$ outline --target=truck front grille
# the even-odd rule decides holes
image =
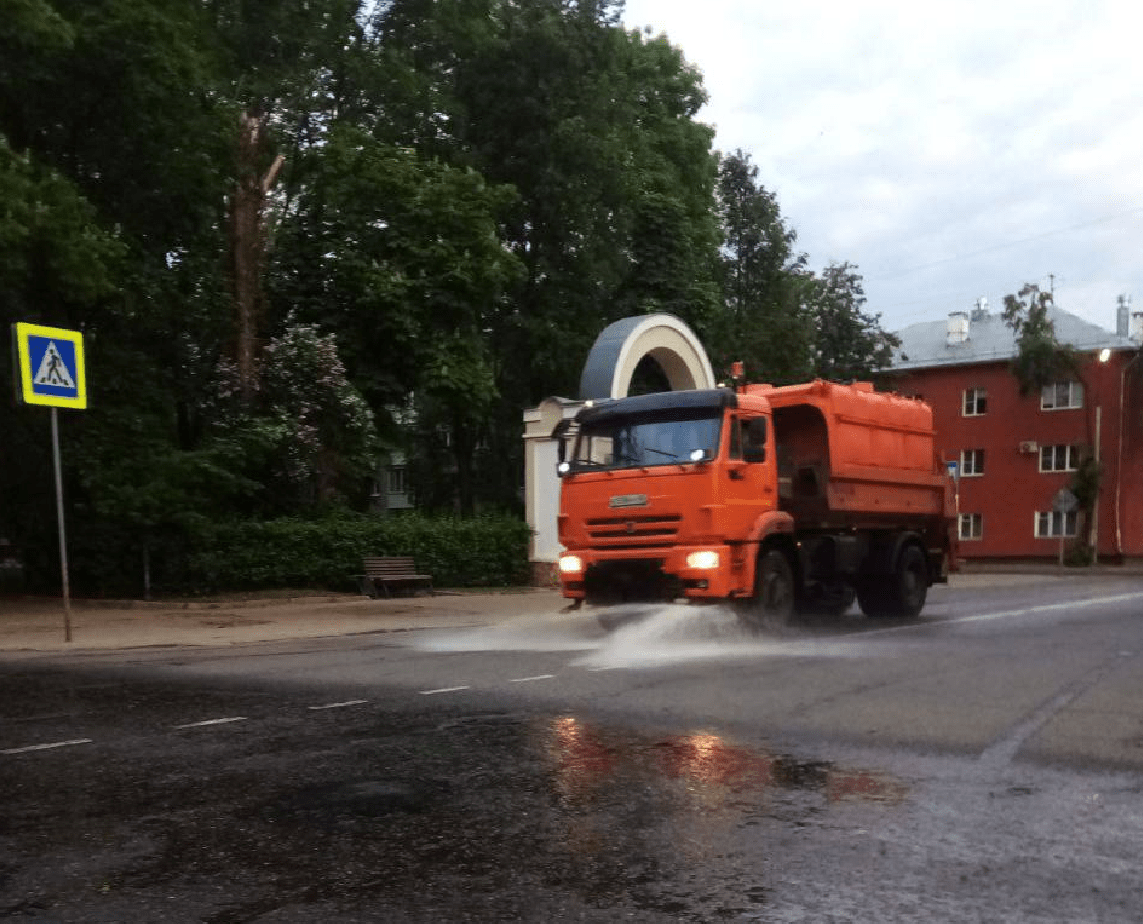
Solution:
[[[678,515],[656,516],[638,516],[616,517],[589,519],[585,522],[591,543],[597,547],[618,548],[634,548],[672,545],[677,535],[682,517]]]

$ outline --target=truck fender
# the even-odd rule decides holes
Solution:
[[[746,550],[746,573],[753,579],[760,550],[770,537],[779,536],[788,537],[791,545],[793,544],[794,524],[793,518],[788,512],[773,510],[760,515],[753,525],[747,537]],[[796,579],[798,572],[798,563],[795,556],[791,556],[791,567],[794,571]]]

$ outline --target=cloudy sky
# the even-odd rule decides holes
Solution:
[[[918,321],[941,319],[985,296],[994,310],[1026,281],[1055,289],[1057,305],[1114,331],[1117,294],[1132,293],[1134,310],[1143,310],[1143,9],[1137,2],[1049,0],[1037,3],[1014,0],[908,0],[626,0],[625,24],[664,32],[702,72],[710,101],[699,117],[716,128],[717,149],[749,153],[815,269],[833,261],[855,263],[864,277],[869,309],[882,313],[883,327],[893,330]]]

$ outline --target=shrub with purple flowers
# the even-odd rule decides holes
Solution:
[[[230,359],[221,361],[218,368],[217,396],[209,410],[214,420],[214,437],[233,440],[240,451],[245,450],[244,470],[272,489],[275,496],[265,506],[270,509],[287,510],[334,501],[354,494],[372,470],[378,448],[374,415],[356,388],[348,380],[333,334],[322,334],[315,324],[292,324],[264,347],[254,401],[247,407],[241,403],[236,367]],[[250,470],[265,466],[264,479]]]

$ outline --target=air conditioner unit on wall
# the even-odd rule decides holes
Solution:
[[[1019,443],[1019,450],[1021,453],[1030,454],[1038,452],[1039,448],[1038,443],[1034,441],[1023,441]]]

